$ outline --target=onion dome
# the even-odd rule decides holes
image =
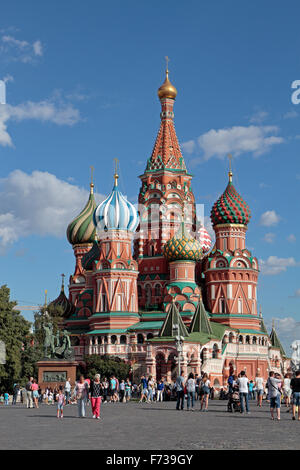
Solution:
[[[93,217],[94,224],[98,230],[126,230],[134,233],[139,223],[139,217],[136,209],[121,193],[118,188],[118,175],[114,174],[115,181],[113,189],[110,195],[101,203],[95,209]]]
[[[204,254],[208,252],[211,248],[212,244],[212,240],[209,234],[203,225],[199,230],[198,233],[198,240],[201,246],[203,253]]]
[[[99,260],[100,256],[100,251],[98,243],[95,239],[92,247],[89,251],[84,254],[81,260],[81,264],[84,270],[92,270],[93,268],[94,262]]]
[[[251,212],[249,207],[243,199],[236,190],[232,182],[232,173],[230,170],[229,175],[229,181],[227,186],[224,192],[220,197],[215,203],[211,211],[211,220],[213,225],[224,224],[241,224],[246,225],[249,223],[251,216]]]
[[[49,308],[50,306],[57,307],[61,307],[63,311],[61,315],[65,318],[69,318],[75,311],[75,307],[72,303],[66,296],[64,292],[64,282],[62,278],[62,281],[61,291],[58,297],[49,304]],[[64,275],[61,277],[64,278]]]
[[[167,241],[163,248],[163,253],[165,257],[169,262],[182,260],[183,261],[199,261],[202,256],[202,249],[200,243],[194,238],[189,235],[185,231],[184,223],[182,222],[179,230],[171,239]]]
[[[169,74],[168,67],[166,70],[166,78],[164,82],[160,87],[158,90],[158,96],[160,100],[164,98],[166,98],[175,99],[177,95],[177,89],[173,86],[169,80],[168,76]]]
[[[90,193],[88,201],[85,207],[80,213],[69,225],[67,229],[67,236],[68,240],[72,245],[81,244],[91,243],[94,241],[96,234],[96,230],[93,221],[93,214],[96,207],[97,206],[95,201],[93,191],[94,185],[92,182],[90,185]]]

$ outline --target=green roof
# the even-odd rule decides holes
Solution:
[[[166,317],[159,333],[160,338],[161,337],[168,337],[168,336],[172,337],[176,335],[182,336],[184,337],[188,336],[188,332],[179,313],[178,309],[176,306],[175,302],[172,302]],[[177,332],[175,334],[176,330],[174,328],[175,323],[179,328]]]
[[[163,323],[163,321],[157,321],[155,322],[150,321],[146,322],[139,322],[136,324],[128,328],[128,331],[132,331],[144,329],[146,330],[149,329],[155,329],[160,330],[161,327]]]
[[[197,305],[196,310],[192,319],[189,329],[189,333],[203,333],[207,335],[211,335],[212,333],[212,329],[202,301],[202,299]]]
[[[282,346],[280,341],[275,330],[274,326],[273,325],[272,330],[270,336],[271,343],[273,347],[280,349],[281,355],[284,357],[286,357],[286,354],[284,350],[283,346]]]
[[[107,329],[105,330],[93,330],[87,333],[89,335],[107,334],[116,333],[125,333],[128,331],[125,329]]]

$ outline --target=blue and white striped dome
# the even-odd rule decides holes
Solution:
[[[112,229],[116,230],[125,230],[134,232],[139,224],[139,217],[136,209],[122,194],[119,190],[117,184],[117,175],[115,175],[115,183],[111,194],[101,203],[97,206],[94,212],[93,219],[94,223],[98,230],[108,230]]]

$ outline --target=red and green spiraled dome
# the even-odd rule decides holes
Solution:
[[[68,240],[72,245],[81,244],[93,243],[95,239],[96,233],[96,228],[93,221],[93,213],[97,206],[96,202],[94,198],[93,189],[93,184],[90,184],[91,188],[89,198],[85,207],[80,213],[69,225],[67,229],[67,236]]]
[[[211,220],[213,225],[224,224],[241,224],[246,225],[249,223],[251,216],[251,212],[249,207],[243,199],[236,190],[231,181],[230,180],[224,192],[220,197],[215,203],[211,211]]]
[[[183,261],[199,261],[202,256],[202,249],[200,244],[197,240],[186,233],[184,227],[183,222],[179,230],[171,239],[167,241],[163,248],[163,253],[165,257],[169,262],[182,260]]]

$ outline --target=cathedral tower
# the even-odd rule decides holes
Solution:
[[[224,192],[213,206],[211,213],[211,219],[216,236],[216,242],[214,248],[204,261],[203,265],[205,277],[206,295],[209,310],[212,314],[214,320],[241,329],[260,330],[260,319],[257,314],[257,291],[258,261],[246,247],[246,231],[251,215],[249,207],[235,189],[232,180],[233,176],[230,168],[229,175],[229,182]]]
[[[191,186],[192,175],[188,173],[184,161],[174,127],[174,114],[173,109],[177,91],[169,79],[169,71],[167,65],[165,81],[157,92],[161,105],[161,123],[151,156],[148,160],[145,172],[140,177],[142,184],[139,195],[140,226],[138,236],[135,242],[135,257],[138,261],[139,267],[139,301],[142,308],[153,309],[162,307],[163,297],[163,290],[169,278],[168,262],[163,255],[163,245],[174,235],[180,224],[183,204],[186,208],[186,225],[188,229],[196,230],[196,220],[195,201]]]

